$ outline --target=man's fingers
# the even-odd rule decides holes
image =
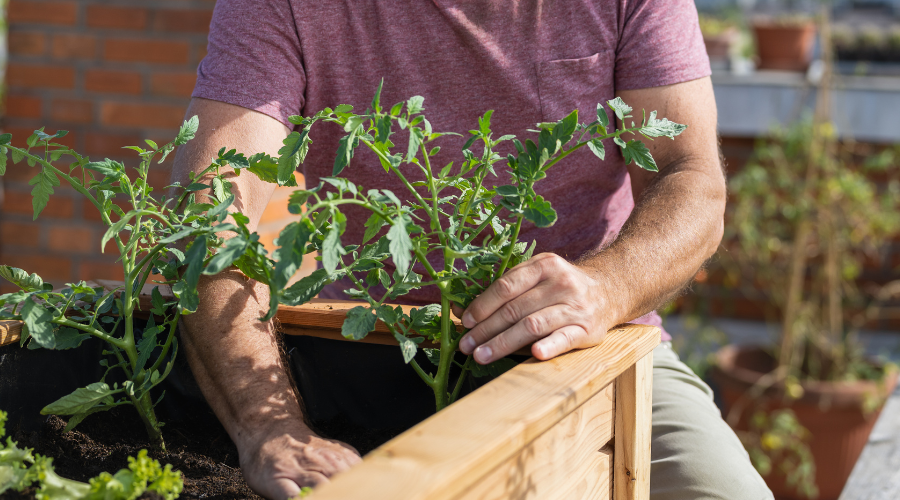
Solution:
[[[280,478],[273,481],[272,489],[273,496],[270,498],[285,499],[290,499],[297,495],[301,489],[299,485],[293,480],[282,478]]]
[[[468,306],[461,319],[465,327],[471,329],[494,314],[500,307],[518,297],[532,288],[542,279],[542,270],[538,256],[510,270],[501,278],[494,282]]]
[[[532,355],[539,360],[547,360],[574,349],[584,346],[588,339],[588,333],[582,327],[575,325],[568,325],[553,332],[552,334],[537,342],[532,347]]]
[[[511,354],[517,350],[542,338],[554,331],[572,324],[576,319],[571,317],[566,307],[561,305],[548,307],[527,316],[473,351],[474,360],[480,364],[486,364]]]
[[[460,350],[465,354],[471,354],[479,346],[487,342],[501,333],[511,328],[525,318],[549,306],[554,305],[555,297],[550,296],[546,287],[538,286],[527,291],[513,300],[502,304],[492,315],[481,321],[462,338],[459,345]],[[551,333],[553,329],[548,329],[544,333]]]

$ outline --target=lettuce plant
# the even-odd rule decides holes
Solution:
[[[353,284],[345,293],[366,303],[349,310],[341,334],[350,339],[363,339],[381,319],[399,343],[404,359],[433,391],[437,411],[456,400],[468,372],[476,376],[500,373],[511,363],[504,359],[482,368],[469,357],[463,364],[453,359],[462,334],[451,320],[451,304],[465,307],[508,269],[529,258],[535,248],[517,240],[525,220],[539,227],[552,226],[558,214],[534,188],[551,167],[586,145],[602,161],[606,155],[603,140],[612,139],[626,160],[652,172],[658,169],[647,147],[638,139],[625,140],[626,134],[674,138],[686,127],[657,116],[655,110],[636,124],[632,119],[632,109],[620,97],[599,105],[589,123],[579,123],[577,110],[557,122],[537,123],[536,138],[521,142],[510,134],[494,138],[490,110],[478,119],[478,127],[468,132],[458,163],[437,167],[431,161],[441,148],[436,142],[455,133],[437,132],[423,114],[424,98],[416,96],[387,108],[381,106],[381,85],[366,113],[354,115],[352,106],[344,104],[308,117],[293,116],[289,120],[302,128],[286,137],[278,162],[277,183],[288,183],[309,149],[312,127],[320,121],[342,127],[346,134],[340,139],[332,174],[312,189],[294,191],[289,200],[290,211],[303,217],[280,232],[274,266],[266,270],[272,299],[268,317],[274,316],[278,304],[298,305],[308,301],[328,284],[344,278]],[[374,152],[385,171],[393,174],[405,188],[408,204],[388,189],[364,189],[341,175],[361,145]],[[348,219],[340,207],[349,205],[364,207],[370,213],[363,238],[347,246],[340,240]],[[406,311],[388,304],[421,287],[435,287],[440,293],[440,303]],[[307,252],[320,252],[321,268],[290,286],[286,286]],[[421,366],[414,357],[420,345],[427,340],[439,345],[439,349],[424,349],[435,370]],[[405,130],[409,141],[400,148],[391,140],[397,128]],[[449,387],[451,365],[458,364],[461,371],[454,388]],[[607,113],[606,107],[624,124],[619,128]],[[393,260],[394,272],[386,271],[385,261]],[[507,156],[498,153],[510,144]]]

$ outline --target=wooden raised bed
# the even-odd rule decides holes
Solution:
[[[317,489],[310,497],[315,500],[363,498],[368,500],[555,499],[649,499],[652,366],[652,350],[660,341],[660,331],[655,327],[623,324],[611,330],[599,346],[566,354],[549,361],[528,360],[365,456],[363,462]],[[354,303],[337,301],[315,301],[299,307],[281,307],[277,317],[285,334],[341,339],[340,330],[344,312]],[[16,322],[0,322],[0,346],[17,341],[22,327]],[[395,344],[384,325],[379,325],[363,342]]]

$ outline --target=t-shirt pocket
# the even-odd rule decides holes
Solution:
[[[606,50],[585,58],[552,60],[537,63],[538,88],[543,121],[556,121],[564,117],[574,109],[579,109],[579,122],[589,123],[595,120],[597,103],[606,102],[614,97],[614,51]]]

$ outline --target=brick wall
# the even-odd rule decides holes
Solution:
[[[145,138],[164,143],[172,139],[182,121],[196,77],[196,66],[206,53],[207,32],[215,0],[10,0],[8,7],[8,47],[7,92],[2,126],[20,145],[34,129],[45,125],[47,130],[69,129],[70,134],[61,141],[94,159],[111,158],[134,164],[135,157],[121,147],[142,144]],[[37,222],[32,222],[29,180],[33,172],[11,167],[3,179],[2,204],[0,208],[0,262],[36,272],[55,284],[84,279],[121,278],[121,271],[112,255],[99,253],[99,242],[104,230],[96,210],[72,190],[60,187]],[[262,228],[264,240],[270,242],[285,221],[277,203],[284,205],[284,192],[276,195]],[[172,160],[152,168],[151,181],[156,187],[168,184]]]

